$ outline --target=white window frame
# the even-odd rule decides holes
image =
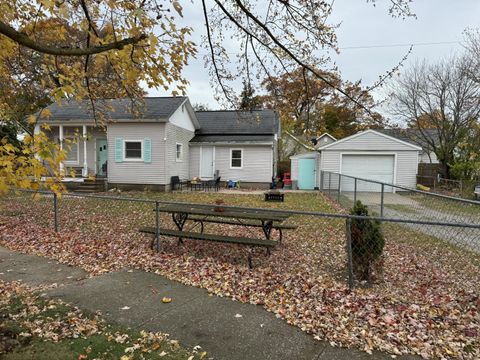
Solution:
[[[183,162],[184,156],[184,145],[183,143],[179,143],[177,142],[175,146],[175,154],[176,162]],[[177,146],[179,145],[181,146],[180,151],[180,158],[177,157]]]
[[[77,149],[77,159],[75,160],[67,160],[66,157],[64,163],[67,165],[79,165],[80,163],[80,156],[79,137],[77,136],[65,136],[63,141],[68,140],[71,142],[67,145],[71,147],[76,145]]]
[[[143,140],[139,140],[129,139],[123,141],[123,160],[126,162],[143,162],[144,160],[144,147]],[[126,155],[126,144],[129,143],[134,143],[136,142],[140,142],[141,146],[141,158],[128,158]]]
[[[231,148],[230,151],[230,169],[243,169],[244,161],[244,150],[241,148]],[[240,167],[236,166],[232,166],[232,162],[233,158],[232,159],[233,151],[239,151],[241,152],[241,156],[240,158],[241,162],[241,166]]]

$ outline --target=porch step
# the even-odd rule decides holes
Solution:
[[[67,188],[69,191],[86,193],[101,192],[105,191],[105,185],[106,179],[84,179],[84,182],[69,182],[65,183]]]

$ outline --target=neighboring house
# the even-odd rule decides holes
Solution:
[[[322,171],[337,173],[409,187],[415,187],[419,153],[422,149],[418,146],[374,130],[366,130],[345,138],[320,147],[315,151],[291,157],[292,162],[291,177],[293,182],[301,189],[311,189],[321,187],[323,179],[323,188],[329,187],[335,189],[339,187],[338,178],[334,177],[330,179],[321,178]],[[359,182],[357,191],[380,191],[382,187],[364,182]],[[353,180],[345,180],[340,185],[343,191],[353,191]],[[389,187],[386,191],[393,191]]]
[[[35,128],[38,133],[41,123],[48,123],[51,130],[46,132],[68,150],[66,161],[60,166],[66,170],[73,169],[80,171],[83,178],[92,175],[106,178],[110,187],[131,188],[148,188],[168,191],[172,176],[178,176],[182,179],[190,179],[195,176],[212,179],[217,169],[223,180],[233,179],[259,186],[268,186],[276,166],[276,142],[279,130],[278,119],[274,111],[236,112],[195,113],[187,97],[157,97],[145,99],[138,111],[130,111],[131,101],[127,99],[116,99],[97,101],[96,105],[97,111],[101,109],[107,113],[108,121],[101,126],[95,123],[90,102],[66,101],[60,104],[53,104],[48,107],[50,115],[46,118],[42,118]],[[224,138],[229,134],[234,134],[236,129],[242,130],[244,137],[232,139]],[[221,141],[209,141],[208,136],[225,136]],[[217,129],[225,128],[220,135],[215,127],[216,122],[221,123]],[[212,161],[208,161],[210,149],[212,153]],[[255,136],[262,141],[252,141]],[[204,129],[198,118],[202,119]],[[202,158],[198,156],[200,150]]]
[[[327,133],[324,133],[315,140],[316,143],[314,145],[317,149],[321,147],[332,143],[336,141],[337,141],[337,139],[331,135]]]

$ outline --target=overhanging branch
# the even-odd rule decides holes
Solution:
[[[147,38],[148,37],[144,34],[134,37],[128,38],[110,43],[86,48],[63,48],[54,47],[39,43],[33,40],[25,34],[18,31],[1,21],[0,22],[0,34],[2,34],[21,45],[22,45],[36,51],[47,54],[61,56],[83,56],[96,54],[116,49],[119,50],[123,49],[127,45],[135,44]]]

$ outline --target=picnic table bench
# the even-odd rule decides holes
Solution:
[[[159,212],[163,212],[170,213],[175,224],[178,230],[162,228],[157,229],[154,227],[143,227],[138,231],[158,235],[178,237],[178,244],[183,243],[183,239],[188,239],[227,243],[240,244],[252,247],[265,247],[269,255],[270,249],[276,246],[281,240],[282,236],[281,229],[296,229],[296,225],[281,224],[290,216],[268,211],[230,209],[216,210],[217,206],[174,204],[170,204],[159,207]],[[204,223],[212,223],[236,225],[250,227],[261,227],[265,235],[265,239],[214,234],[204,234]],[[201,224],[201,232],[184,231],[184,226],[188,219]],[[279,241],[270,240],[272,228],[280,231],[280,236]],[[248,257],[248,264],[251,269],[252,266],[251,254],[249,250]],[[158,247],[159,237],[155,239]],[[153,248],[154,242],[151,243]]]

